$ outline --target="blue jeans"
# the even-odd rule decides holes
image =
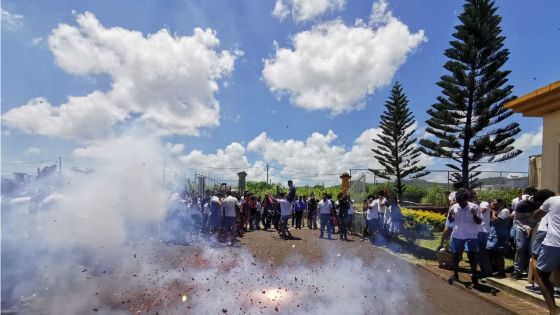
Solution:
[[[514,272],[519,273],[527,272],[527,268],[529,260],[530,239],[524,231],[519,228],[514,227],[516,249],[515,252],[514,268]]]
[[[371,219],[367,221],[369,231],[370,243],[372,243],[372,245],[375,241],[375,236],[378,230],[379,226],[379,220],[377,219]]]
[[[325,228],[327,229],[328,237],[330,240],[331,238],[331,218],[330,214],[320,214],[320,235],[321,239],[323,237]]]
[[[479,248],[478,261],[481,269],[480,269],[483,275],[491,275],[492,271],[490,260],[488,253],[486,249],[489,233],[481,232],[478,233]]]
[[[256,212],[252,218],[252,224],[251,224],[254,229],[260,229],[260,224],[261,216],[259,212]]]

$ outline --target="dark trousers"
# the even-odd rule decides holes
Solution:
[[[261,220],[262,224],[266,230],[267,229],[270,228],[271,224],[271,218],[270,213],[268,209],[263,209],[263,213],[261,217]]]
[[[347,240],[347,233],[348,215],[346,214],[339,214],[339,229],[340,239],[344,239]]]
[[[302,223],[303,211],[296,211],[295,214],[295,221],[296,229],[301,229]]]

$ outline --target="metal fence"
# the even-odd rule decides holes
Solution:
[[[524,172],[503,170],[501,171],[480,171],[479,180],[483,184],[476,188],[480,190],[505,189],[521,189],[527,187],[529,183],[528,178],[529,172]],[[453,183],[451,174],[455,172],[451,170],[426,170],[431,173],[418,180],[409,181],[409,183],[428,187],[432,184],[439,184],[445,186],[447,190],[452,190],[452,185]],[[378,177],[368,169],[359,168],[349,169],[349,174],[354,177],[357,172],[358,176],[358,180],[362,181],[362,174],[368,174],[368,179],[367,183],[374,184],[389,183],[389,180]],[[384,170],[378,169],[379,172]]]

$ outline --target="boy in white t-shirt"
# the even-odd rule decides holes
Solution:
[[[320,238],[323,238],[325,228],[327,229],[328,239],[332,239],[331,236],[331,213],[334,208],[333,203],[327,198],[327,194],[323,192],[323,198],[318,204],[318,209],[320,216]]]
[[[455,280],[459,280],[458,269],[459,271],[459,262],[462,258],[463,250],[467,250],[468,257],[471,270],[471,277],[474,288],[478,287],[477,262],[477,254],[479,250],[478,234],[482,220],[479,208],[476,204],[469,202],[471,192],[461,187],[456,193],[455,199],[457,203],[450,208],[449,215],[449,221],[455,225],[451,234],[451,239],[450,250],[453,254],[453,276],[449,278],[448,282],[452,285]]]
[[[377,231],[378,231],[379,223],[379,199],[375,199],[371,198],[368,201],[367,217],[367,221],[369,233],[370,243],[374,244]]]

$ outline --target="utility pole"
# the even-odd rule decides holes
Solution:
[[[266,181],[268,184],[269,180],[269,166],[267,162],[266,167]]]
[[[62,163],[62,157],[59,157],[59,167],[58,171],[59,169],[59,175],[61,173]]]

